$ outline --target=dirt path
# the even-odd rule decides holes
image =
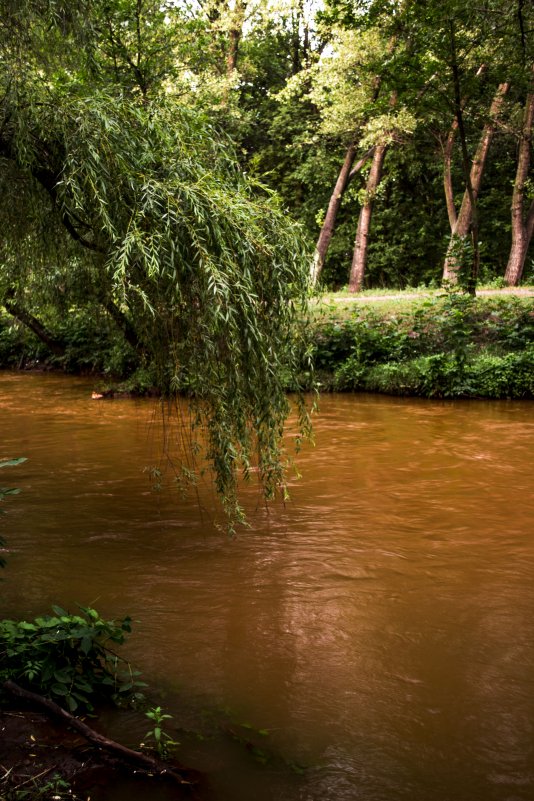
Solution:
[[[406,300],[430,298],[438,297],[442,292],[437,290],[435,291],[407,292],[399,292],[399,294],[382,294],[378,295],[361,294],[357,294],[342,296],[333,296],[325,295],[322,302],[347,303],[364,303],[369,301],[378,302],[397,300]],[[534,298],[534,288],[527,287],[523,288],[487,289],[477,290],[477,297],[484,296],[514,296],[523,298],[530,297]]]

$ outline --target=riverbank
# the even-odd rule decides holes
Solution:
[[[305,330],[301,332],[309,354],[311,367],[303,370],[300,386],[306,390],[373,392],[405,396],[457,398],[534,398],[534,287],[514,289],[481,288],[476,298],[460,293],[436,290],[364,292],[357,295],[327,293],[311,301]],[[64,345],[62,354],[52,353],[46,344],[7,315],[0,316],[0,368],[60,370],[71,374],[89,374],[95,377],[95,397],[150,394],[156,380],[149,364],[141,364],[114,329],[102,321],[88,319],[83,313],[73,312],[53,333]]]
[[[110,798],[110,787],[119,786],[123,789],[131,784],[136,794],[152,798],[162,783],[172,788],[172,797],[178,799],[199,797],[193,790],[201,776],[197,772],[188,771],[189,782],[178,783],[173,779],[133,766],[92,744],[78,733],[56,722],[48,715],[20,706],[0,709],[0,729],[2,745],[0,784],[0,798],[4,801],[58,801],[62,799],[73,801],[96,801]],[[169,773],[173,766],[169,761]]]
[[[2,740],[2,753],[0,783],[0,797],[6,801],[18,801],[22,799],[46,799],[53,798],[87,799],[90,792],[94,794],[98,787],[112,781],[116,772],[123,778],[124,774],[117,765],[105,760],[80,737],[51,722],[47,716],[33,711],[12,708],[0,711],[0,728]]]
[[[328,295],[312,307],[310,328],[316,381],[321,391],[364,391],[396,395],[444,398],[534,398],[534,298],[529,290],[514,293],[488,290],[487,294],[476,298],[458,293],[384,295],[370,299]]]

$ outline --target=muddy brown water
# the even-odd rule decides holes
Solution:
[[[27,456],[29,462],[1,473],[1,483],[21,487],[21,495],[8,501],[2,527],[9,544],[8,565],[1,588],[2,615],[35,615],[57,602],[72,609],[76,603],[93,604],[107,617],[129,614],[137,621],[127,652],[149,680],[156,698],[172,714],[181,760],[207,773],[207,798],[224,801],[533,801],[534,791],[534,406],[528,402],[436,402],[369,396],[326,396],[315,419],[315,447],[306,446],[297,459],[302,478],[292,482],[290,502],[266,512],[251,489],[246,492],[252,527],[231,540],[212,524],[213,494],[201,485],[198,498],[184,500],[168,487],[155,492],[145,468],[158,463],[163,431],[155,401],[92,401],[90,381],[47,375],[0,374],[0,457]],[[108,724],[112,733],[132,745],[140,740],[148,727],[140,717],[128,713]],[[101,790],[101,799],[141,801],[134,787]]]

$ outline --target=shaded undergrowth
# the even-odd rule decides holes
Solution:
[[[502,296],[473,298],[460,292],[451,292],[424,299],[412,299],[394,305],[361,301],[357,304],[323,303],[314,305],[307,334],[315,372],[301,375],[302,385],[310,390],[314,385],[321,391],[363,391],[432,397],[534,398],[534,300],[529,297]],[[149,363],[140,363],[130,348],[108,322],[74,310],[66,319],[51,325],[54,336],[65,345],[61,355],[52,353],[43,342],[8,315],[0,315],[0,368],[32,368],[57,369],[72,373],[94,374],[100,388],[144,394],[154,386],[154,373]]]

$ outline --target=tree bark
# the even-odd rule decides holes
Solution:
[[[367,262],[368,248],[368,240],[375,197],[382,175],[383,165],[387,149],[387,144],[380,144],[375,147],[372,163],[366,186],[366,199],[360,211],[349,283],[349,292],[359,292],[362,286]]]
[[[505,280],[508,285],[515,286],[520,282],[534,227],[534,200],[531,204],[525,220],[524,215],[525,187],[530,165],[530,152],[532,141],[532,132],[534,121],[534,86],[532,91],[528,93],[526,101],[524,119],[519,144],[517,167],[511,206],[512,239],[510,252],[505,274]]]
[[[449,221],[452,234],[456,226],[458,218],[457,212],[454,200],[454,192],[451,171],[452,155],[458,127],[458,122],[456,116],[451,126],[444,149],[444,172],[443,176],[444,184],[444,190]]]
[[[55,355],[60,357],[65,355],[66,349],[65,344],[59,340],[35,317],[21,306],[14,298],[14,292],[9,289],[3,300],[3,304],[5,309],[22,324],[33,332],[50,350]]]
[[[449,158],[449,165],[446,164],[444,180],[448,214],[452,233],[444,264],[442,281],[452,283],[457,283],[459,270],[461,266],[455,248],[456,242],[468,236],[476,216],[476,206],[489,150],[495,129],[495,125],[501,110],[504,99],[510,88],[510,82],[505,82],[500,84],[493,99],[490,109],[488,121],[485,125],[469,171],[466,164],[465,133],[462,138],[462,157],[464,168],[464,175],[467,170],[466,187],[459,212],[455,220],[456,210],[454,205],[452,185],[450,178],[450,161],[455,136],[461,125],[463,129],[463,110],[461,100],[457,107],[457,113],[449,134],[445,151],[445,159]],[[478,231],[476,237],[478,248]]]
[[[232,28],[229,33],[229,48],[227,58],[227,76],[232,78],[232,75],[237,66],[237,62],[239,43],[241,36],[241,31],[236,28]]]
[[[228,50],[226,64],[228,78],[232,78],[233,74],[237,67],[237,63],[239,50],[239,44],[241,39],[246,7],[246,3],[241,0],[236,0],[234,9],[230,12],[232,16],[232,26],[229,31],[229,35]]]
[[[381,180],[384,161],[388,146],[386,142],[388,132],[383,133],[384,142],[375,145],[373,151],[373,159],[365,190],[365,201],[360,210],[352,262],[349,280],[349,292],[359,292],[362,287],[367,263],[368,249],[368,241],[374,204],[377,190]],[[395,88],[390,95],[389,104],[390,108],[395,108],[398,98],[398,93]]]
[[[452,157],[454,145],[458,129],[458,121],[456,116],[455,116],[448,134],[444,149],[444,172],[443,176],[445,197],[451,232],[453,232],[458,218],[457,212],[454,200],[454,192],[451,173]],[[486,64],[482,64],[477,71],[476,77],[479,77],[485,73],[487,68]],[[462,99],[462,110],[465,106],[466,100]]]
[[[346,153],[344,161],[330,199],[327,211],[316,246],[310,274],[312,286],[316,285],[322,271],[334,229],[343,194],[350,182],[359,172],[374,152],[374,147],[369,149],[353,167],[356,150],[356,146],[353,142],[349,147]]]

